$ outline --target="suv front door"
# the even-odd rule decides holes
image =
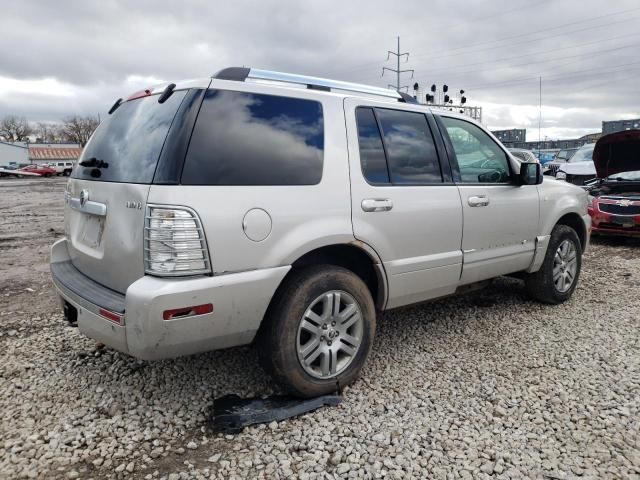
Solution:
[[[463,254],[463,266],[461,285],[527,269],[533,258],[539,221],[538,189],[536,185],[519,185],[509,155],[490,135],[477,125],[463,119],[442,114],[436,117],[444,138],[451,164],[454,178],[460,192],[464,221],[462,246]]]
[[[374,249],[381,258],[387,275],[389,292],[387,309],[453,293],[459,282],[462,265],[462,211],[458,189],[452,181],[442,141],[432,116],[417,107],[404,105],[400,108],[388,103],[350,99],[345,99],[344,103],[347,127],[351,184],[353,236]]]

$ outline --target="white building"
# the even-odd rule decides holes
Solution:
[[[22,165],[30,163],[29,158],[29,149],[26,144],[20,142],[12,143],[0,141],[0,168],[13,164],[18,165]]]

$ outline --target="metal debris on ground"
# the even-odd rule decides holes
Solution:
[[[213,409],[213,419],[212,423],[214,431],[226,433],[239,433],[244,428],[250,425],[283,420],[301,415],[315,410],[324,406],[335,406],[341,403],[342,399],[340,395],[327,395],[306,399],[287,396],[273,396],[265,398],[250,398],[244,399],[234,394],[230,394],[214,400]]]

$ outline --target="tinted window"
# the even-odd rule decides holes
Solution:
[[[210,90],[206,94],[196,123],[183,170],[182,183],[193,185],[307,185],[319,183],[322,177],[324,137],[322,105],[315,101],[277,96],[218,90]]]
[[[187,91],[177,91],[163,103],[159,105],[157,94],[123,103],[115,112],[104,119],[86,146],[78,163],[92,159],[101,160],[108,165],[101,168],[77,166],[72,173],[72,177],[93,180],[134,183],[151,183],[163,144],[176,112]]]
[[[421,113],[384,109],[376,109],[376,114],[380,123],[385,146],[392,184],[420,184],[442,182],[442,178],[434,141],[425,116]]]
[[[441,119],[445,127],[453,148],[459,169],[461,180],[466,183],[507,183],[510,179],[510,170],[506,154],[493,140],[489,135],[472,123],[462,120],[443,116]]]
[[[372,108],[357,108],[356,113],[358,131],[360,160],[362,169],[365,179],[371,183],[378,184],[383,183],[387,184],[390,182],[386,159],[380,134]]]

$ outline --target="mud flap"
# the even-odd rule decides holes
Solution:
[[[234,394],[230,394],[214,400],[212,425],[214,432],[231,433],[238,433],[247,426],[255,424],[279,421],[298,416],[325,406],[335,406],[341,403],[342,399],[341,395],[327,395],[306,399],[287,396],[273,396],[265,398],[252,398],[244,399]]]

